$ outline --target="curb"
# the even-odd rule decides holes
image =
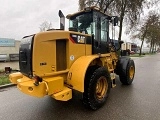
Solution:
[[[15,84],[9,83],[11,84],[0,85],[0,89],[6,88],[14,86],[16,86],[16,84]]]
[[[135,60],[141,58],[139,57],[129,57],[133,60]]]

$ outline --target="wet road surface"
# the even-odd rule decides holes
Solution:
[[[121,85],[120,81],[117,79],[117,86],[111,90],[110,95],[106,103],[103,107],[96,111],[89,110],[84,107],[80,98],[80,95],[74,93],[73,99],[67,102],[56,101],[48,96],[41,98],[37,98],[26,95],[17,90],[16,87],[12,87],[0,90],[0,120],[160,120],[160,62],[160,54],[149,56],[135,59],[136,69],[136,75],[132,85],[130,86]]]

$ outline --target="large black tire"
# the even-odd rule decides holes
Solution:
[[[126,85],[130,85],[133,81],[135,73],[135,66],[134,61],[130,59],[128,62],[127,66],[125,70],[121,70],[119,74],[119,77],[122,84]]]
[[[96,110],[102,106],[106,101],[108,97],[110,91],[111,85],[111,80],[110,75],[108,71],[105,67],[100,67],[98,68],[94,67],[91,69],[90,67],[87,71],[85,79],[85,87],[83,95],[83,102],[85,106],[90,108],[94,110]]]

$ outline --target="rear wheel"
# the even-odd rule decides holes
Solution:
[[[92,69],[91,72],[87,72],[90,73],[86,75],[85,83],[85,87],[83,95],[83,101],[86,106],[94,110],[95,110],[101,107],[106,101],[108,97],[110,91],[111,85],[110,81],[111,81],[109,72],[107,70],[105,67],[100,67],[96,69],[93,71]]]
[[[126,85],[130,85],[133,81],[135,73],[135,65],[133,60],[129,60],[128,64],[127,65],[126,70],[121,70],[120,74],[119,75],[121,83]]]

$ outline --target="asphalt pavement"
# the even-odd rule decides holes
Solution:
[[[160,54],[155,54],[157,55],[153,55],[140,58],[133,58],[135,62],[136,68],[136,73],[135,78],[132,85],[128,86],[122,85],[117,76],[117,82],[116,80],[117,86],[111,90],[110,95],[106,103],[103,107],[96,111],[89,110],[84,107],[82,103],[80,94],[74,92],[73,99],[67,102],[57,101],[48,96],[41,98],[37,98],[21,93],[16,87],[12,87],[0,89],[0,120],[160,120],[160,110],[159,112],[160,106],[160,73]]]

